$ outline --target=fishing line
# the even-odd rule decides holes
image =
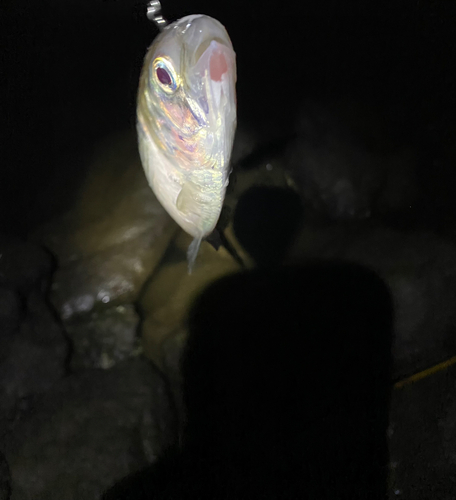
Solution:
[[[447,360],[437,364],[431,367],[398,381],[399,382],[394,383],[394,388],[399,389],[403,387],[428,377],[434,374],[444,370],[451,366],[456,364],[456,355]]]

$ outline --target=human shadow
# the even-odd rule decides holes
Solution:
[[[393,308],[389,289],[375,273],[359,265],[343,262],[313,262],[303,266],[262,268],[226,277],[209,286],[194,304],[188,320],[189,336],[182,362],[183,392],[186,411],[185,427],[180,448],[168,451],[156,464],[124,480],[104,495],[103,500],[156,498],[163,499],[385,499],[387,495],[388,453],[387,434],[391,381],[391,355]]]
[[[274,186],[258,186],[247,189],[240,197],[233,215],[233,229],[236,237],[258,266],[267,267],[281,264],[292,244],[302,224],[304,212],[300,197],[293,189]]]

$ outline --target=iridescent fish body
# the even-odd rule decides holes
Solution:
[[[137,128],[140,156],[149,184],[160,202],[175,221],[188,233],[195,237],[188,251],[189,272],[191,272],[201,241],[213,231],[219,218],[229,178],[229,163],[236,126],[236,65],[235,56],[230,39],[224,27],[215,19],[202,15],[193,15],[181,19],[165,27],[150,47],[146,55],[140,79],[137,104]]]

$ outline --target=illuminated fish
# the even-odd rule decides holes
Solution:
[[[213,231],[219,218],[230,174],[229,164],[236,125],[236,65],[235,56],[230,39],[224,27],[215,19],[202,15],[191,15],[166,26],[153,43],[146,54],[140,79],[137,106],[137,127],[140,156],[149,184],[160,202],[175,221],[194,238],[188,250],[189,273],[191,272],[201,241]]]

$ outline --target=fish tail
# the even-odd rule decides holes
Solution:
[[[195,263],[196,259],[201,243],[202,239],[201,237],[196,237],[189,246],[188,250],[187,251],[188,269],[188,273],[191,274]]]

